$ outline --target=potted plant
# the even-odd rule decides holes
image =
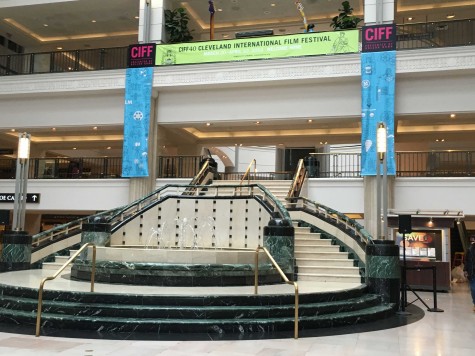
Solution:
[[[191,41],[193,37],[188,27],[189,17],[184,8],[178,8],[174,10],[165,10],[165,30],[168,36],[168,43],[181,43]]]
[[[364,20],[356,16],[352,15],[354,9],[350,6],[349,1],[345,1],[341,3],[343,7],[337,10],[340,11],[339,15],[332,18],[332,22],[330,26],[335,30],[353,29],[357,28],[358,23]]]

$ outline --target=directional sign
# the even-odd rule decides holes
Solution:
[[[13,203],[15,199],[15,194],[13,193],[0,193],[0,203]],[[38,193],[27,193],[26,203],[39,203],[40,201],[40,194]]]

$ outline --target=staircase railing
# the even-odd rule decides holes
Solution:
[[[145,197],[116,211],[113,215],[109,215],[106,221],[112,225],[112,231],[114,231],[128,221],[144,210],[164,199],[172,197],[183,197],[183,192],[190,188],[202,189],[206,188],[207,192],[207,196],[224,197],[230,198],[248,196],[252,198],[256,198],[265,208],[270,210],[276,217],[286,220],[291,221],[291,218],[287,210],[281,202],[276,198],[263,186],[259,184],[241,185],[216,185],[196,186],[173,184],[168,184]]]
[[[242,184],[247,177],[248,180],[248,184],[250,184],[250,171],[253,164],[254,164],[254,175],[256,172],[256,159],[253,159],[246,170],[242,178],[241,177],[240,185],[242,185]]]
[[[353,219],[340,212],[318,203],[302,197],[288,199],[290,203],[294,208],[306,210],[319,216],[324,220],[338,226],[343,226],[347,230],[348,230],[360,239],[364,244],[373,244],[373,240],[371,235],[363,226]]]
[[[103,212],[84,218],[62,225],[33,236],[33,248],[39,249],[65,237],[81,233],[83,224],[98,221],[111,224],[114,231],[145,209],[162,200],[172,197],[182,197],[187,190],[191,188],[199,190],[207,189],[207,196],[226,197],[228,198],[248,196],[256,200],[275,217],[291,222],[291,218],[285,206],[268,190],[263,186],[259,184],[245,185],[215,185],[197,186],[173,184],[164,185],[164,186],[144,197],[128,205]],[[49,253],[53,253],[70,246],[62,246],[56,250],[52,249]]]
[[[86,243],[72,256],[62,266],[53,276],[46,277],[41,281],[39,289],[38,298],[37,318],[36,325],[36,337],[39,337],[40,335],[41,318],[43,297],[43,291],[46,281],[53,280],[71,263],[88,247],[91,246],[93,247],[92,265],[91,276],[91,292],[94,292],[94,278],[95,274],[96,252],[96,246],[91,243]]]
[[[294,318],[294,338],[298,340],[298,331],[299,309],[299,293],[298,286],[297,282],[290,281],[277,263],[266,248],[259,245],[256,250],[255,259],[255,275],[254,294],[258,295],[258,284],[259,270],[258,266],[259,258],[259,251],[263,250],[273,265],[275,267],[286,284],[293,285],[294,287],[294,296],[295,294],[294,303],[294,311],[295,309]]]
[[[298,166],[295,174],[293,180],[291,187],[287,195],[286,199],[299,197],[303,185],[305,181],[305,179],[307,175],[307,171],[304,164],[304,160],[300,159],[298,163]]]
[[[214,177],[215,169],[211,166],[210,162],[215,162],[211,159],[206,159],[202,165],[200,170],[191,181],[190,186],[183,194],[186,195],[195,195],[195,193],[200,191],[195,186],[206,185]]]

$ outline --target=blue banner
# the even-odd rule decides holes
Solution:
[[[394,111],[395,89],[396,57],[396,51],[388,51],[384,52],[361,53],[362,92],[362,136],[361,175],[366,176],[377,175],[377,164],[379,160],[377,156],[377,128],[380,122],[385,124],[387,132],[387,151],[386,155],[387,163],[387,171],[388,175],[395,175],[396,171],[395,163],[394,142]]]
[[[122,171],[122,177],[146,177],[149,175],[148,170],[148,142],[150,118],[150,110],[153,80],[153,67],[148,68],[128,68],[126,71],[125,96],[124,119],[124,133],[123,148]]]

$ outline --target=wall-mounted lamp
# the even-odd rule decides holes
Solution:
[[[21,134],[20,133],[19,140],[17,158],[22,159],[28,159],[30,154],[30,135],[25,133]]]
[[[434,224],[433,221],[432,217],[431,217],[427,225],[429,227],[433,227]]]
[[[19,139],[17,155],[15,190],[14,205],[12,229],[15,231],[23,231],[25,224],[25,217],[27,193],[27,186],[29,166],[30,146],[30,141],[31,137],[30,134],[23,133],[19,135]]]
[[[384,156],[387,151],[387,137],[385,124],[381,122],[378,126],[377,131],[377,150],[379,157],[379,158],[382,162],[384,160]]]

